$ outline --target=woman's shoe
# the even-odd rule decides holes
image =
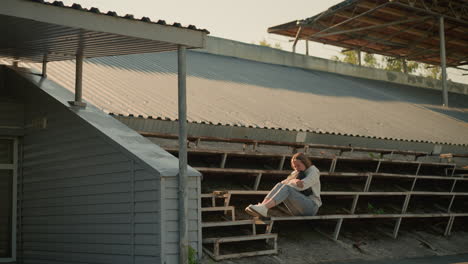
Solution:
[[[255,217],[260,217],[258,216],[267,217],[268,215],[268,207],[267,209],[265,205],[249,205],[245,210],[247,213]]]
[[[260,217],[260,215],[254,211],[253,210],[252,211],[250,207],[254,205],[251,204],[245,208],[245,212],[254,217]]]

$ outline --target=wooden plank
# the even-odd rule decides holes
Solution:
[[[398,217],[407,218],[428,218],[439,217],[462,216],[468,216],[468,213],[431,213],[419,214],[413,213],[411,214],[360,214],[350,215],[346,214],[332,215],[327,215],[305,216],[299,216],[277,217],[271,217],[270,220],[273,221],[284,221],[307,220],[325,220],[330,219],[330,220],[342,218],[345,219],[364,219],[371,218],[369,219],[376,218],[376,219],[383,218],[400,218]]]
[[[202,222],[202,227],[214,227],[229,226],[248,225],[255,224],[255,220],[251,219],[252,220],[245,220],[229,221],[211,222]]]
[[[335,191],[320,192],[320,196],[353,196],[357,195],[368,196],[393,196],[416,195],[439,196],[449,196],[453,195],[468,196],[468,192],[431,192],[425,191],[391,192],[357,192]],[[270,191],[264,190],[257,191],[253,190],[225,190],[223,191],[214,191],[215,195],[221,196],[230,194],[231,195],[266,195]]]
[[[266,239],[272,239],[277,238],[277,234],[258,234],[256,235],[239,236],[225,237],[205,238],[203,239],[203,243],[222,243],[229,242],[248,241]]]
[[[341,156],[337,157],[328,157],[313,155],[307,155],[310,159],[327,160],[332,160],[336,159],[348,161],[372,161],[384,163],[397,164],[408,164],[432,166],[450,167],[454,167],[456,165],[453,163],[427,162],[416,161],[400,160],[379,159],[363,157],[345,157]],[[189,149],[188,152],[190,154],[213,154],[213,155],[226,153],[232,156],[258,157],[270,157],[282,158],[283,156],[290,157],[293,155],[291,154],[286,154],[270,152],[257,152],[235,151],[218,150],[210,149]],[[166,147],[165,150],[174,153],[178,152],[178,148]]]
[[[224,206],[220,207],[202,207],[201,210],[203,212],[221,211],[228,210],[234,210],[234,206]]]
[[[248,169],[228,168],[230,169],[222,168],[218,168],[198,167],[193,167],[197,170],[203,173],[209,172],[212,173],[219,173],[240,174],[256,174],[260,173],[267,174],[290,175],[291,171],[285,171],[287,170],[282,171],[276,170],[270,170],[252,169]]]
[[[250,252],[236,253],[232,254],[220,255],[216,257],[214,257],[216,261],[220,260],[238,258],[247,257],[264,255],[277,254],[277,249],[269,249],[271,250],[266,250]]]
[[[381,173],[375,173],[363,172],[359,173],[341,172],[320,172],[321,176],[328,177],[365,177],[369,175],[369,174],[375,177],[382,177],[405,178],[432,179],[449,180],[457,179],[463,181],[468,181],[468,178],[461,178],[458,176],[451,177],[447,176],[439,176],[421,175],[403,174]],[[273,170],[251,169],[227,168],[222,169],[220,168],[198,167],[193,167],[203,173],[209,172],[210,173],[215,173],[238,174],[256,174],[260,173],[265,174],[284,175],[288,175],[292,172],[288,170]]]
[[[404,150],[388,149],[372,148],[360,147],[340,146],[336,145],[314,144],[310,144],[299,142],[287,142],[264,140],[245,139],[239,138],[227,138],[215,137],[197,136],[199,137],[192,136],[188,136],[188,140],[194,141],[196,140],[198,142],[202,140],[205,141],[224,142],[239,143],[249,143],[255,145],[253,146],[260,145],[287,146],[295,147],[323,149],[333,149],[345,151],[351,151],[368,152],[389,153],[408,155],[428,155],[429,152]],[[151,132],[145,132],[139,131],[138,133],[146,137],[156,137],[170,139],[178,139],[178,135],[174,134],[167,134]],[[455,155],[464,157],[466,155],[460,154],[453,154]]]

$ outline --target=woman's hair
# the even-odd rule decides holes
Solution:
[[[294,154],[291,159],[291,167],[293,167],[293,162],[294,160],[298,160],[302,162],[305,166],[307,170],[312,164],[311,160],[303,153],[299,152],[299,153]]]

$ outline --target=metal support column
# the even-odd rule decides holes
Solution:
[[[445,31],[444,18],[442,15],[439,19],[439,23],[440,29],[439,28],[440,40],[440,53],[442,80],[443,105],[444,106],[448,107],[448,100],[447,81],[446,60],[445,39]]]
[[[360,50],[356,50],[358,61],[358,65],[361,66],[362,66],[361,51]]]
[[[306,55],[309,56],[309,41],[307,40],[305,40],[306,44]]]
[[[186,84],[186,47],[182,45],[179,45],[178,50],[178,103],[179,135],[179,150],[178,154],[179,162],[179,173],[178,177],[179,183],[179,252],[179,263],[188,263],[188,207],[187,182],[187,125]]]
[[[42,66],[42,77],[47,78],[47,55],[44,55]]]
[[[86,102],[85,104],[82,100],[82,85],[83,65],[83,55],[80,53],[76,55],[76,62],[75,83],[75,100],[73,101],[69,101],[69,104],[73,106],[80,107],[86,107]]]

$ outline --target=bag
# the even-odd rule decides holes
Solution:
[[[309,188],[302,191],[300,191],[303,195],[308,196],[309,196],[314,193],[313,192],[311,187],[309,187]],[[306,177],[306,175],[304,171],[300,171],[297,176],[297,179],[302,180]]]

